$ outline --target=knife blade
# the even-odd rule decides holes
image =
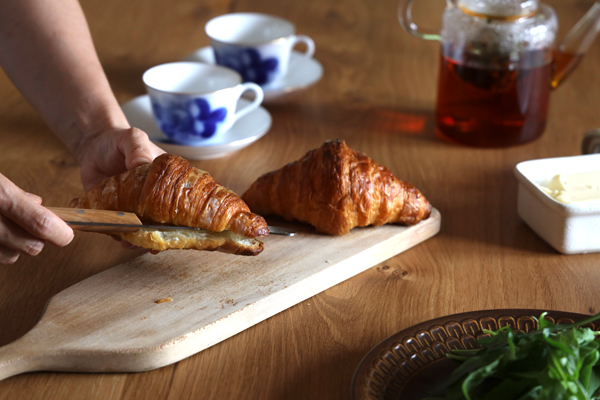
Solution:
[[[188,230],[207,231],[201,228],[178,226],[157,224],[149,225],[143,224],[135,214],[127,212],[105,210],[83,209],[51,207],[47,207],[75,230],[91,232],[110,233],[133,232],[143,229],[158,230]],[[292,230],[280,227],[273,226],[269,226],[269,233],[276,235],[293,236],[297,233]]]

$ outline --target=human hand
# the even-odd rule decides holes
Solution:
[[[81,179],[86,192],[91,188],[104,179],[121,173],[141,165],[149,163],[156,157],[165,152],[150,141],[146,133],[136,128],[116,129],[101,133],[86,141],[79,149],[77,156],[81,166]],[[121,242],[122,248],[137,249],[137,247],[115,235],[114,239]],[[151,251],[155,255],[157,252]]]
[[[15,263],[21,254],[26,254],[34,256],[40,253],[47,242],[59,247],[67,246],[73,238],[73,230],[56,215],[41,205],[42,197],[23,191],[0,173],[0,264],[10,264]]]
[[[86,140],[78,147],[76,155],[81,166],[81,179],[86,192],[104,179],[148,163],[152,162],[154,158],[165,152],[152,143],[145,132],[136,128],[128,128],[126,129],[115,129],[100,133]]]

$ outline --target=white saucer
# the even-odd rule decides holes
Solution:
[[[263,107],[259,107],[241,118],[226,132],[222,135],[208,140],[201,145],[194,146],[177,144],[169,141],[168,137],[159,129],[155,122],[152,112],[151,103],[148,95],[141,95],[125,103],[121,107],[130,125],[145,131],[153,142],[167,152],[178,155],[191,160],[202,160],[218,158],[248,146],[266,134],[271,127],[272,119],[270,114]],[[238,108],[251,102],[245,99],[239,99]]]
[[[290,67],[287,74],[277,82],[277,85],[267,85],[263,87],[264,95],[263,103],[275,100],[289,93],[303,89],[318,81],[323,76],[323,67],[316,59],[311,58],[297,64],[293,64],[303,55],[300,52],[292,51],[290,58],[290,64],[294,67]],[[208,46],[200,49],[186,56],[182,61],[193,61],[211,64],[215,63],[214,53],[212,47]]]

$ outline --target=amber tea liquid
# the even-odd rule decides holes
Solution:
[[[483,68],[462,65],[452,59],[441,56],[436,113],[436,124],[439,136],[462,144],[480,147],[505,147],[529,142],[541,136],[545,128],[546,123],[551,82],[552,67],[550,63],[530,68],[503,69]]]

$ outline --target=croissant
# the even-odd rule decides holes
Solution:
[[[137,246],[153,250],[162,251],[170,249],[191,249],[213,251],[217,251],[239,255],[256,255],[263,251],[264,247],[263,243],[253,238],[248,238],[229,231],[216,232],[197,230],[155,230],[143,229],[136,232],[119,233],[118,235],[123,239]]]
[[[264,174],[255,181],[242,197],[252,211],[265,215],[279,215],[288,220],[296,220],[313,225],[317,231],[333,235],[347,234],[351,229],[357,226],[380,225],[394,223],[413,225],[430,216],[432,206],[421,193],[412,185],[397,179],[385,166],[380,166],[368,157],[352,150],[341,140],[331,140],[325,142],[320,148],[309,151],[300,159],[285,166],[281,169]]]
[[[183,158],[170,154],[164,154],[156,158],[153,162],[104,180],[88,191],[85,197],[72,200],[69,207],[115,210],[135,213],[143,221],[204,229],[203,233],[195,236],[183,231],[157,233],[144,230],[120,235],[133,244],[157,250],[164,250],[168,248],[193,248],[207,250],[218,250],[240,254],[258,254],[262,249],[262,243],[253,238],[269,234],[268,227],[263,217],[251,212],[247,205],[235,193],[219,184],[206,172],[193,167]]]

